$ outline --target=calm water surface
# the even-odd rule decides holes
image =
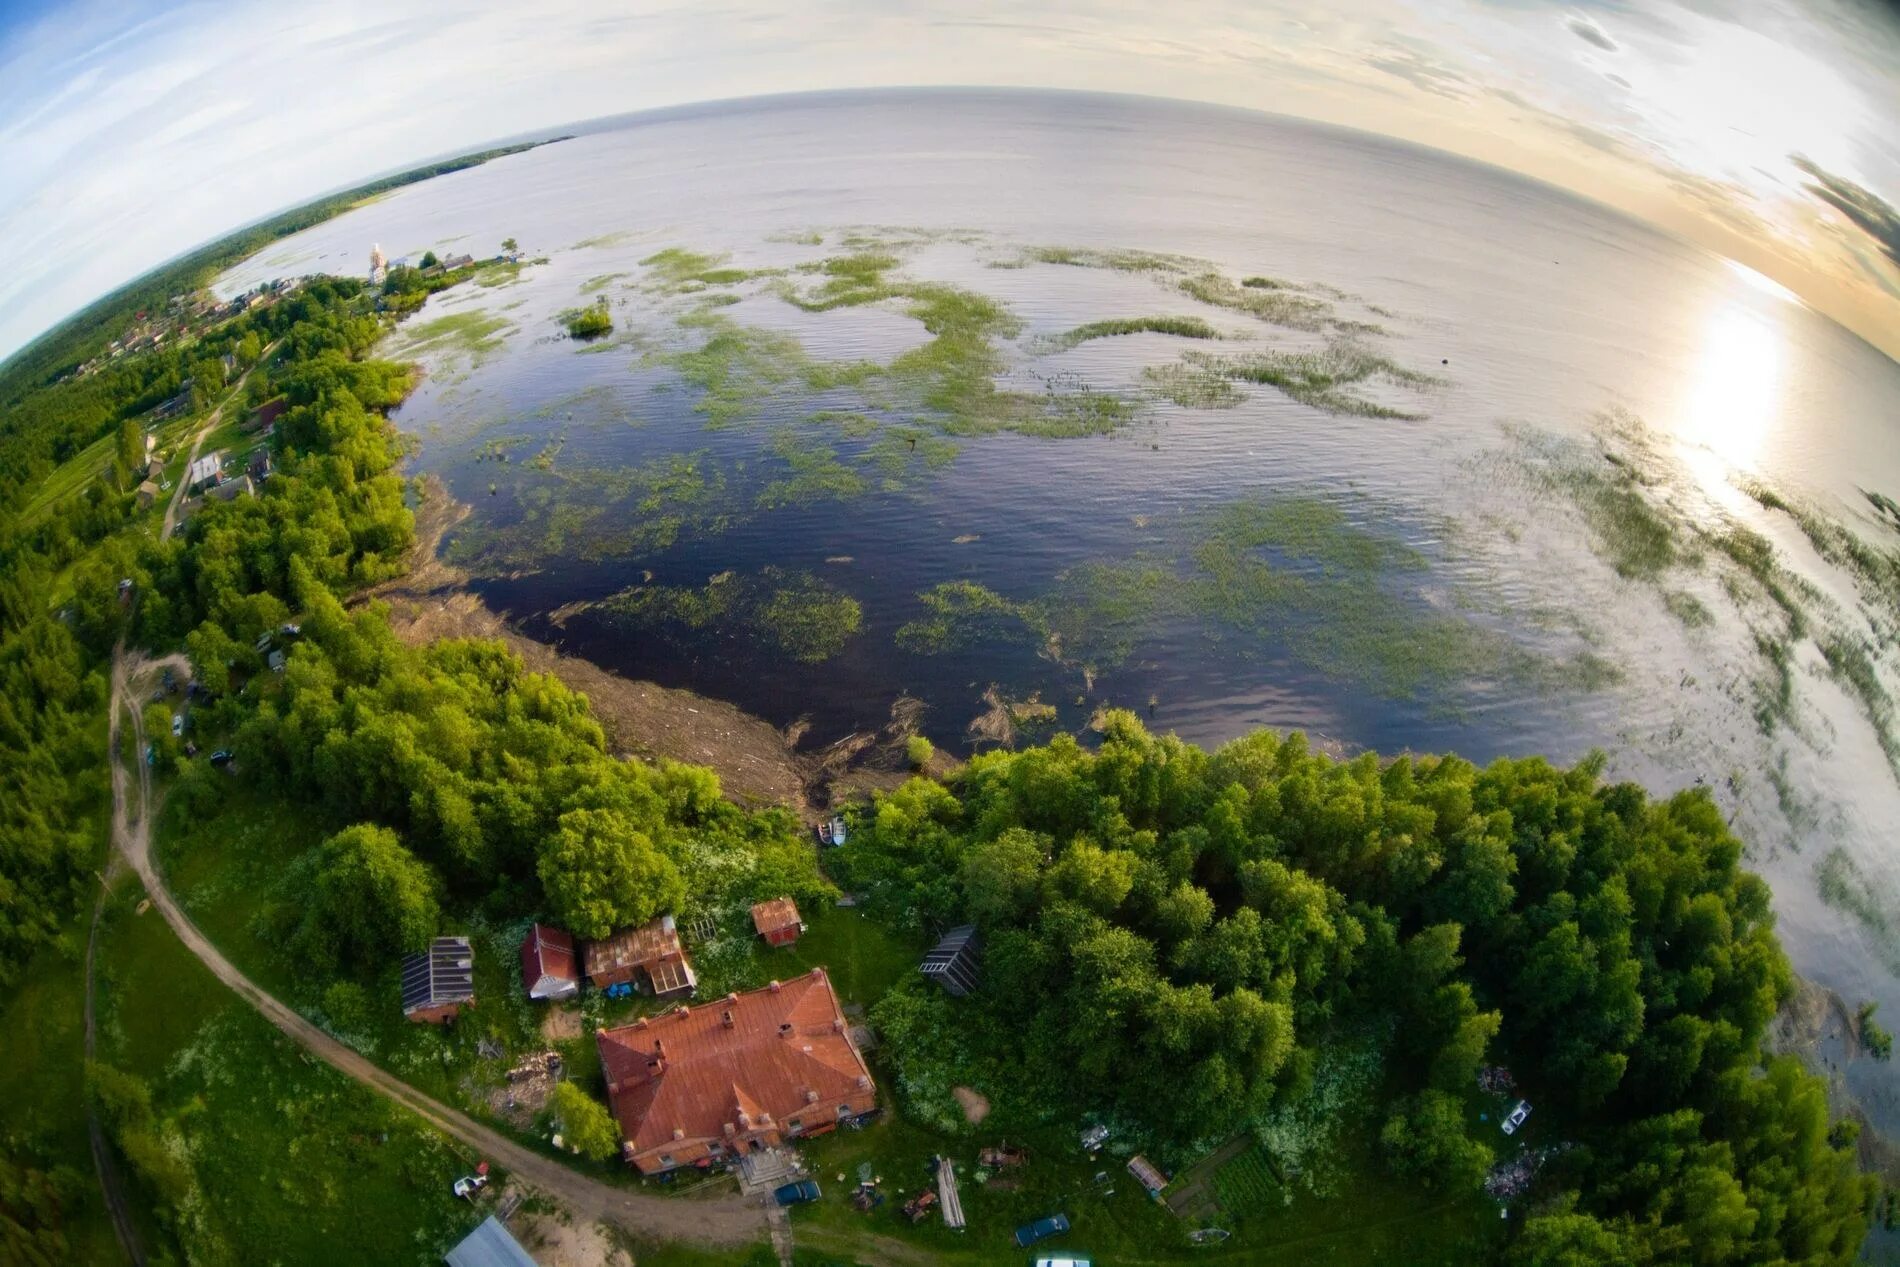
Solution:
[[[1752,526],[1865,631],[1850,581],[1823,564],[1788,518],[1763,512],[1736,484],[1759,476],[1891,551],[1896,535],[1868,511],[1862,489],[1900,494],[1900,366],[1754,275],[1591,204],[1497,171],[1366,136],[1250,114],[1146,101],[1012,92],[825,96],[646,116],[402,191],[273,247],[226,277],[226,289],[311,270],[362,274],[373,242],[394,257],[493,251],[510,235],[536,263],[512,286],[459,288],[434,300],[408,329],[457,313],[484,312],[507,323],[486,353],[445,345],[420,353],[431,376],[397,418],[420,442],[415,462],[476,506],[470,529],[506,528],[551,475],[526,464],[558,438],[552,472],[611,470],[687,452],[725,481],[736,512],[686,529],[672,545],[475,564],[481,590],[532,632],[621,671],[730,699],[780,724],[808,718],[815,742],[881,723],[900,692],[924,699],[931,738],[960,749],[987,686],[1056,703],[1069,729],[1104,702],[1140,708],[1154,726],[1213,744],[1260,726],[1300,727],[1348,748],[1454,750],[1478,760],[1537,751],[1565,761],[1604,747],[1613,773],[1662,791],[1709,783],[1776,889],[1783,938],[1801,972],[1900,1016],[1894,934],[1817,900],[1816,867],[1837,847],[1854,863],[1870,909],[1900,928],[1899,788],[1860,705],[1831,679],[1812,644],[1797,649],[1795,716],[1766,736],[1751,713],[1754,611],[1724,598],[1717,566],[1683,567],[1661,584],[1621,579],[1597,552],[1576,504],[1525,474],[1549,448],[1589,455],[1606,428],[1637,437],[1651,494],[1689,524]],[[1138,401],[1131,423],[1108,437],[1050,440],[1008,434],[962,439],[956,461],[895,491],[759,510],[750,491],[782,473],[769,441],[833,400],[790,387],[751,398],[736,424],[712,431],[665,354],[704,336],[678,324],[699,297],[655,294],[642,261],[666,246],[729,255],[734,266],[792,268],[840,253],[851,231],[898,243],[904,276],[949,282],[1004,302],[1024,323],[1001,381],[1022,391],[1088,386]],[[1396,691],[1326,669],[1323,624],[1238,634],[1187,615],[1153,622],[1130,655],[1088,679],[1024,642],[989,641],[936,657],[904,651],[894,637],[932,585],[967,578],[1017,600],[1038,596],[1079,562],[1141,558],[1180,567],[1216,507],[1278,497],[1321,498],[1426,560],[1395,592],[1400,609],[1447,615],[1554,662],[1595,655],[1622,675],[1598,690],[1512,674],[1466,676]],[[1034,340],[1094,319],[1197,314],[1262,350],[1316,347],[1317,338],[1198,303],[1155,275],[1043,264],[1002,269],[1030,245],[1152,251],[1193,257],[1234,278],[1260,274],[1338,289],[1338,315],[1380,324],[1379,353],[1447,381],[1422,395],[1377,393],[1427,416],[1405,421],[1329,414],[1260,388],[1233,410],[1190,409],[1139,394],[1142,367],[1175,360],[1183,342],[1147,333],[1038,356]],[[683,640],[560,609],[646,582],[694,587],[768,566],[811,572],[860,601],[863,625],[838,656],[814,667],[764,653],[746,630],[715,626]],[[927,338],[899,303],[807,315],[755,283],[722,316],[795,336],[814,358],[887,360]],[[618,333],[603,351],[567,340],[557,314],[599,294],[612,303]],[[1848,1079],[1890,1130],[1900,1118],[1894,1087],[1857,1061]],[[1665,589],[1697,594],[1717,619],[1692,630],[1662,606]],[[827,436],[848,465],[860,442]],[[1890,650],[1876,672],[1900,692]]]

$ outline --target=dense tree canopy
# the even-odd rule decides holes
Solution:
[[[979,755],[948,788],[919,778],[875,803],[843,852],[848,883],[891,917],[930,929],[973,920],[985,936],[984,989],[961,1003],[901,987],[876,1012],[913,1095],[940,1090],[946,1063],[1030,1104],[1116,1113],[1168,1148],[1190,1151],[1304,1097],[1328,1047],[1370,1034],[1385,1057],[1369,1116],[1388,1166],[1445,1192],[1471,1191],[1508,1141],[1472,1112],[1480,1064],[1507,1062],[1538,1107],[1540,1129],[1569,1143],[1541,1171],[1542,1202],[1518,1244],[1525,1262],[1579,1262],[1612,1246],[1622,1261],[1849,1262],[1863,1234],[1870,1187],[1830,1136],[1822,1086],[1788,1060],[1762,1060],[1760,1036],[1790,984],[1761,880],[1739,869],[1740,847],[1702,791],[1653,802],[1635,785],[1602,785],[1596,760],[1565,771],[1536,758],[1477,767],[1455,758],[1327,759],[1296,736],[1253,735],[1211,753],[1146,733],[1131,713],[1108,716],[1099,752],[1061,736],[1042,749]]]

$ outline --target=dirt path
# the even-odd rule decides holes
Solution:
[[[110,1221],[127,1260],[136,1267],[145,1267],[147,1260],[129,1209],[123,1177],[114,1154],[110,1150],[95,1108],[88,1096],[87,1113],[88,1142]],[[85,1060],[90,1064],[94,1060],[96,1030],[94,996],[94,965],[98,929],[110,889],[110,876],[117,868],[116,854],[101,879],[100,891],[92,917],[86,949],[84,966],[83,1043]],[[109,743],[118,743],[118,710],[115,706],[109,729]]]
[[[161,540],[169,538],[175,531],[179,514],[189,489],[189,475],[191,464],[198,460],[204,441],[220,424],[225,407],[235,398],[245,385],[256,366],[263,364],[274,354],[281,340],[267,346],[253,365],[231,386],[194,436],[184,469],[164,517],[161,532]]]
[[[515,1181],[534,1187],[565,1205],[580,1219],[611,1222],[648,1239],[728,1246],[756,1243],[767,1232],[763,1207],[736,1196],[672,1199],[620,1188],[580,1175],[556,1160],[529,1149],[424,1094],[343,1045],[253,983],[222,955],[174,901],[150,855],[150,777],[141,761],[134,805],[134,785],[115,740],[111,749],[114,844],[141,879],[152,902],[184,944],[215,975],[281,1031],[337,1070],[408,1108],[437,1129],[471,1147],[507,1170]],[[134,728],[134,752],[143,751],[143,731],[133,681],[157,667],[186,664],[182,654],[149,661],[127,652],[115,657],[112,674],[113,732],[116,738],[119,712],[129,709]]]

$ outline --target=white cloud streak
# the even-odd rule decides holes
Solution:
[[[79,0],[27,26],[0,29],[0,355],[140,271],[240,224],[384,171],[507,136],[633,109],[771,92],[910,84],[1020,85],[1139,92],[1266,109],[1386,132],[1515,168],[1620,206],[1744,258],[1854,324],[1900,320],[1893,269],[1805,193],[1790,150],[1892,199],[1900,187],[1900,25],[1844,0],[1549,5],[1501,0],[1348,0],[1343,5],[1250,0],[1061,0],[1033,5],[1019,0],[838,0],[781,7],[750,0],[714,5],[541,0],[529,7],[492,0],[334,0],[318,7],[261,0],[200,0],[156,9],[124,0]]]

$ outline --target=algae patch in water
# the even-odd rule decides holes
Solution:
[[[701,588],[641,584],[587,606],[613,623],[663,634],[686,635],[689,642],[716,628],[734,629],[759,642],[764,648],[804,663],[819,664],[835,656],[859,629],[863,612],[857,600],[828,582],[806,572],[767,567],[747,578],[722,574]]]
[[[869,481],[857,470],[840,462],[834,449],[805,442],[790,427],[776,433],[767,451],[771,458],[783,464],[783,473],[766,484],[755,498],[757,508],[766,509],[854,499],[870,491]]]
[[[1348,389],[1367,383],[1378,383],[1420,391],[1443,385],[1441,379],[1402,367],[1351,339],[1341,339],[1315,351],[1254,353],[1235,357],[1192,351],[1176,367],[1152,367],[1143,373],[1152,390],[1188,407],[1223,407],[1238,402],[1238,388],[1246,385],[1269,386],[1298,402],[1331,413],[1378,419],[1417,420],[1425,415],[1385,405]]]
[[[506,318],[494,313],[477,310],[453,313],[421,322],[413,322],[402,327],[398,348],[403,356],[441,355],[447,358],[465,357],[471,365],[479,364],[504,344],[506,336],[517,328]]]
[[[1202,302],[1246,314],[1271,324],[1306,331],[1321,331],[1334,311],[1329,303],[1285,286],[1263,289],[1239,285],[1218,273],[1208,272],[1181,279],[1178,286],[1184,293]]]
[[[1900,898],[1886,885],[1878,884],[1843,848],[1837,847],[1828,852],[1816,869],[1817,888],[1823,901],[1853,917],[1867,934],[1883,962],[1890,971],[1900,973]]]
[[[797,383],[809,390],[821,390],[862,380],[872,368],[864,364],[823,365],[811,358],[800,341],[792,335],[738,323],[720,312],[696,311],[680,318],[681,327],[706,332],[700,345],[650,358],[672,367],[684,381],[701,392],[694,409],[705,416],[708,427],[724,427],[746,419],[780,391]]]
[[[1038,346],[1041,350],[1058,351],[1072,348],[1093,340],[1145,333],[1153,333],[1191,339],[1215,340],[1223,337],[1217,329],[1201,318],[1177,316],[1148,316],[1146,317],[1102,320],[1088,323],[1040,340]]]
[[[1036,644],[1050,658],[1090,674],[1122,664],[1167,623],[1190,618],[1211,638],[1237,638],[1236,655],[1271,650],[1319,673],[1392,697],[1410,697],[1472,683],[1512,679],[1546,689],[1597,689],[1617,679],[1615,669],[1587,652],[1567,659],[1524,648],[1504,633],[1430,606],[1417,586],[1429,576],[1429,559],[1399,538],[1358,525],[1335,503],[1317,497],[1235,502],[1181,525],[1175,533],[1186,559],[1143,557],[1093,561],[1066,570],[1035,597],[1015,600],[969,580],[948,581],[918,595],[924,612],[896,632],[900,647],[922,654],[944,654],[992,643]]]
[[[732,267],[727,262],[729,256],[701,253],[673,246],[642,259],[639,265],[648,270],[652,286],[665,294],[691,294],[713,287],[734,285],[774,274],[777,270],[750,270]]]
[[[603,290],[614,282],[629,276],[623,272],[600,274],[590,278],[580,286],[580,293],[584,295],[593,294]]]

